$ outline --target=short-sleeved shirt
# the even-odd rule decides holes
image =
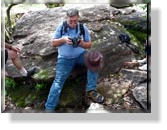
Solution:
[[[65,43],[63,44],[62,45],[58,47],[58,57],[62,57],[70,59],[71,58],[75,58],[77,57],[85,51],[85,49],[79,46],[75,48],[74,49],[72,45],[67,45],[69,44]],[[72,38],[77,37],[78,37],[80,33],[79,24],[81,23],[78,23],[78,30],[77,32],[75,27],[74,29],[72,28],[71,28],[68,26],[67,32],[63,32],[63,34],[61,33],[63,25],[63,23],[61,23],[57,28],[54,34],[54,38],[57,39],[62,38],[60,37],[68,36]],[[90,35],[88,31],[88,28],[84,25],[83,25],[85,33],[84,39],[82,35],[81,37],[85,42],[87,42],[91,41],[91,39]]]

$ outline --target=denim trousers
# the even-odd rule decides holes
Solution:
[[[87,52],[83,52],[79,57],[71,59],[67,59],[62,57],[58,58],[57,64],[56,67],[56,75],[51,87],[50,90],[47,100],[45,104],[45,109],[48,110],[54,110],[58,104],[60,95],[63,87],[64,83],[70,74],[70,73],[75,65],[85,65],[84,58],[84,53],[86,53]],[[95,90],[96,90],[97,81],[98,73],[96,72],[92,72],[92,71],[88,69],[87,72],[87,80],[86,91]]]

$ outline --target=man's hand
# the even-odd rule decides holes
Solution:
[[[91,42],[84,42],[81,38],[79,45],[81,47],[85,49],[87,49],[91,48],[91,44],[92,46]]]
[[[15,47],[11,47],[11,50],[15,51],[16,53],[20,53],[21,51],[19,48]]]
[[[51,43],[52,46],[55,47],[61,46],[62,44],[66,43],[70,45],[72,45],[72,41],[68,38],[70,37],[64,37],[57,39],[53,39],[53,41]]]
[[[70,41],[69,37],[63,37],[64,42],[68,44],[68,45],[72,45],[73,44],[71,40]]]
[[[19,48],[15,47],[13,47],[7,43],[5,41],[5,48],[7,48],[7,49],[15,51],[16,53],[20,53],[21,52]]]
[[[81,46],[82,47],[84,43],[85,42],[81,39],[80,38],[79,46]]]
[[[21,52],[19,48],[15,47],[12,47],[12,45],[8,51],[9,57],[14,60],[14,59],[18,58],[18,53],[20,53]]]

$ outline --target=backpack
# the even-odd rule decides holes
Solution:
[[[131,39],[128,34],[121,34],[120,33],[119,38],[122,43],[126,43],[129,44]]]
[[[63,21],[63,25],[61,29],[61,36],[65,33],[67,32],[68,26],[67,21]],[[84,27],[82,23],[80,23],[79,26],[80,32],[79,36],[82,36],[82,34],[84,39],[85,37],[85,32]],[[78,32],[78,26],[76,29],[76,32]]]
[[[140,54],[140,52],[137,46],[131,43],[130,41],[131,39],[128,34],[124,33],[123,33],[119,35],[119,41],[120,39],[121,43],[125,43],[126,45],[127,46],[133,51],[138,54]]]

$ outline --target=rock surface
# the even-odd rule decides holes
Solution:
[[[123,69],[119,72],[122,73],[125,78],[132,81],[134,86],[136,87],[132,88],[131,89],[131,90],[133,93],[134,98],[138,101],[141,106],[147,111],[147,110],[150,111],[151,99],[150,90],[150,86],[149,88],[150,81],[146,78],[148,78],[147,75],[147,71],[136,70],[128,69]]]
[[[57,48],[51,47],[50,43],[53,38],[54,32],[59,23],[65,20],[66,12],[66,8],[60,7],[56,8],[39,11],[29,12],[23,15],[20,20],[16,23],[15,30],[13,36],[15,40],[14,45],[18,46],[22,49],[21,56],[22,61],[25,68],[29,68],[32,66],[37,66],[39,69],[39,75],[34,76],[35,80],[39,78],[41,73],[49,74],[49,78],[55,78],[54,77],[56,60],[57,56]],[[110,69],[110,73],[115,73],[120,67],[122,63],[126,61],[130,61],[134,56],[134,52],[125,45],[127,44],[120,44],[120,41],[118,37],[120,33],[128,33],[120,23],[119,25],[119,21],[112,20],[113,17],[112,12],[118,9],[108,6],[95,6],[84,9],[80,9],[80,22],[86,24],[90,32],[92,38],[93,48],[102,52],[105,58],[105,66],[101,72],[100,71],[100,76],[107,75]],[[18,71],[9,63],[7,69],[12,77],[16,77],[21,76],[17,73]],[[133,44],[137,45],[136,41],[132,39]],[[136,13],[135,11],[131,14]],[[127,15],[125,17],[129,18]],[[46,79],[48,78],[47,74]],[[44,79],[45,77],[41,78]],[[140,15],[139,18],[140,20]]]
[[[131,37],[131,43],[140,48],[137,41],[134,36],[126,30],[124,23],[128,20],[131,15],[135,17],[130,20],[138,21],[144,17],[141,15],[137,15],[139,12],[128,9],[122,9],[120,10],[106,5],[100,6],[96,5],[85,9],[83,8],[80,9],[80,22],[86,24],[90,32],[92,40],[93,45],[92,50],[97,50],[101,52],[104,56],[104,65],[103,69],[99,72],[98,91],[107,98],[102,107],[97,104],[91,105],[101,108],[105,107],[106,112],[115,112],[112,110],[121,110],[140,111],[141,109],[138,104],[134,101],[133,97],[141,97],[134,94],[134,93],[138,92],[134,87],[144,80],[147,80],[147,73],[143,71],[122,69],[121,71],[122,75],[117,73],[121,68],[123,63],[135,59],[137,55],[125,44],[121,43],[118,37],[120,33],[128,33]],[[6,68],[11,77],[13,78],[20,84],[21,88],[16,89],[15,94],[11,95],[19,105],[26,106],[25,111],[31,111],[31,107],[36,108],[43,108],[50,87],[55,75],[55,66],[57,59],[57,48],[51,47],[50,43],[53,38],[54,32],[59,23],[65,20],[65,17],[67,8],[63,7],[59,7],[57,8],[50,9],[39,11],[29,12],[22,17],[16,24],[15,31],[13,35],[15,40],[14,43],[15,46],[19,46],[22,50],[21,55],[21,59],[26,69],[27,69],[33,66],[38,66],[38,72],[34,75],[30,81],[26,81],[23,77],[23,80],[21,76],[16,69],[12,64],[10,60],[8,62]],[[58,112],[78,112],[78,109],[82,108],[81,112],[86,112],[87,106],[83,109],[84,103],[84,99],[83,99],[86,82],[86,68],[82,67],[73,71],[65,84],[57,111]],[[26,96],[25,96],[20,99],[19,96],[15,97],[14,95],[18,95],[19,92]],[[24,87],[28,87],[31,86],[31,88],[26,88],[27,92],[25,95],[24,91]],[[145,102],[145,96],[144,99],[139,98],[138,102],[139,101]],[[119,17],[126,20],[121,23]],[[45,87],[42,89],[40,89],[41,85],[41,82]],[[37,97],[43,97],[41,99]],[[143,27],[145,28],[145,24]]]
[[[126,78],[127,79],[133,81],[134,84],[136,85],[141,84],[139,83],[147,80],[147,72],[145,71],[136,70],[130,69],[122,69],[121,72]]]
[[[135,98],[142,106],[146,111],[148,108],[147,92],[147,83],[142,83],[144,84],[141,84],[137,86],[132,90],[133,92],[133,94]]]

